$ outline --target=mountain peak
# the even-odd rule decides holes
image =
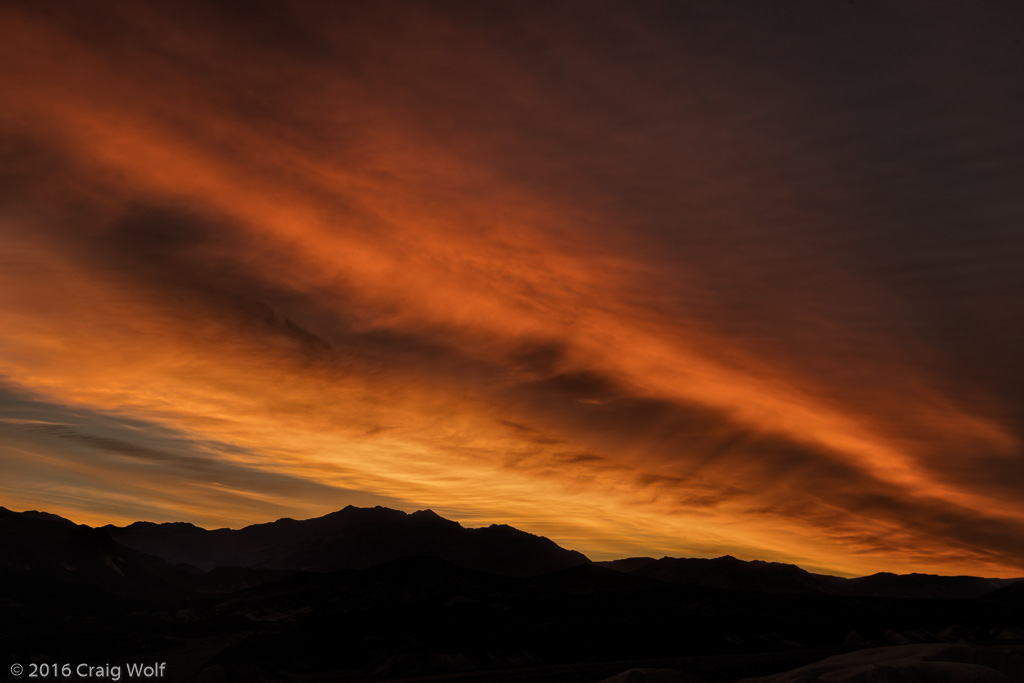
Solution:
[[[480,529],[467,529],[427,508],[410,513],[381,506],[370,508],[347,506],[341,510],[307,520],[282,519],[237,530],[206,531],[189,524],[159,525],[136,523],[123,528],[110,527],[111,536],[125,545],[175,563],[189,564],[204,570],[225,566],[310,571],[330,571],[368,568],[403,557],[430,556],[468,568],[515,576],[539,574],[589,562],[582,554],[561,547],[549,539],[522,531],[507,525],[495,525]]]
[[[0,516],[20,517],[23,519],[29,519],[44,520],[77,526],[74,522],[58,515],[46,512],[31,510],[20,512],[10,510],[4,507],[0,507]]]
[[[55,514],[35,510],[24,513],[38,519],[45,519],[51,521],[67,524],[75,525],[75,523],[65,518]]]
[[[434,525],[446,525],[446,526],[462,528],[461,524],[456,521],[445,518],[430,509],[419,510],[409,514],[409,518],[419,522]]]

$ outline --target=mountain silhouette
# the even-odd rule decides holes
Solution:
[[[114,541],[105,530],[76,524],[56,515],[31,511],[18,514],[0,506],[0,569],[6,576],[35,581],[55,580],[64,583],[91,585],[119,595],[180,594],[193,580],[196,573],[185,567],[177,567],[156,557],[130,549]]]
[[[103,527],[116,541],[137,551],[153,555],[171,563],[183,563],[207,570],[225,566],[291,571],[325,572],[346,569],[364,569],[403,557],[428,556],[440,558],[460,566],[506,576],[530,576],[590,562],[582,553],[562,548],[549,539],[524,532],[506,525],[493,525],[482,528],[465,528],[428,510],[408,513],[383,507],[363,508],[350,506],[319,518],[299,521],[288,518],[235,530],[228,529],[206,530],[187,523],[164,523],[138,522],[125,527]]]
[[[902,575],[884,572],[862,577],[848,578],[811,573],[795,565],[757,560],[745,561],[728,555],[711,559],[666,557],[656,560],[649,558],[632,558],[595,563],[607,568],[637,576],[678,584],[694,584],[716,588],[764,593],[897,598],[939,598],[962,599],[978,598],[1013,583],[1016,579],[985,578],[969,576],[946,576],[914,573]]]
[[[964,644],[989,652],[1019,652],[1024,637],[1020,606],[1024,583],[968,577],[878,574],[853,580],[814,574],[793,565],[735,559],[634,558],[597,564],[544,538],[501,525],[469,530],[436,514],[350,507],[323,517],[209,531],[182,523],[90,528],[47,513],[0,510],[0,642],[21,661],[138,661],[143,656],[168,663],[169,681],[416,680],[433,676],[436,683],[593,682],[620,674],[618,681],[676,669],[715,683],[776,674],[856,649],[905,644]]]
[[[629,573],[672,583],[689,583],[718,588],[758,592],[783,593],[829,593],[832,580],[842,580],[835,577],[813,574],[793,565],[760,561],[743,561],[727,555],[722,557],[710,559],[680,558],[665,557],[642,565]]]
[[[502,524],[468,529],[429,510],[408,513],[383,507],[361,508],[350,506],[331,514],[307,520],[282,519],[239,529],[207,530],[185,522],[160,523],[138,522],[122,527],[110,525],[94,529],[46,512],[30,511],[18,513],[0,507],[0,568],[17,572],[103,586],[123,594],[135,591],[174,591],[184,586],[213,591],[236,590],[299,572],[328,572],[375,567],[404,557],[436,557],[458,566],[503,576],[529,577],[590,564],[605,571],[587,574],[608,583],[618,573],[660,582],[759,593],[892,598],[977,598],[1010,586],[1016,579],[879,572],[869,576],[848,578],[812,573],[792,564],[741,560],[728,555],[717,558],[629,558],[591,563],[584,554],[560,547],[552,541]]]
[[[846,579],[840,586],[845,593],[866,596],[928,598],[955,598],[959,599],[980,597],[998,590],[1013,583],[1016,579],[997,579],[968,576],[948,576],[914,573],[901,575],[887,572],[881,572],[868,576]]]

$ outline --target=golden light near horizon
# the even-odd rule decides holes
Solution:
[[[849,575],[889,570],[1012,576],[1024,572],[1024,505],[1019,499],[1022,420],[1019,378],[1021,214],[1011,156],[1024,142],[1004,112],[1024,109],[1024,92],[1008,70],[992,70],[984,88],[946,64],[989,65],[1005,30],[983,24],[966,54],[948,55],[945,37],[964,17],[937,14],[913,33],[913,53],[851,9],[820,10],[780,31],[760,30],[764,17],[708,8],[704,26],[621,7],[588,14],[532,8],[497,17],[471,7],[297,5],[245,14],[190,4],[69,3],[62,9],[4,8],[0,31],[4,185],[0,212],[0,505],[48,510],[87,523],[182,519],[215,527],[322,514],[350,504],[433,510],[467,525],[506,522],[601,559],[629,555],[738,555]],[[877,54],[841,50],[873,35]],[[885,94],[908,81],[925,84],[906,97]]]

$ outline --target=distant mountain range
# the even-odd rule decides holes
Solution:
[[[165,523],[137,522],[124,527],[109,525],[94,529],[45,512],[13,512],[0,506],[0,566],[47,576],[58,576],[128,591],[204,583],[210,588],[250,585],[292,572],[327,572],[366,569],[405,557],[434,557],[465,568],[503,576],[530,577],[591,563],[584,554],[560,547],[552,541],[502,524],[468,529],[429,510],[408,513],[383,507],[361,508],[350,506],[322,517],[305,520],[284,519],[237,529],[207,530],[185,522]],[[638,557],[592,563],[620,573],[661,582],[761,593],[874,597],[976,598],[1013,584],[1017,579],[882,573],[851,579],[812,573],[792,564],[742,560],[728,556],[711,559]]]
[[[562,548],[547,538],[530,534],[505,525],[493,525],[482,528],[465,528],[428,510],[408,513],[383,507],[361,508],[350,506],[319,518],[299,521],[287,518],[234,530],[229,529],[207,530],[185,523],[158,524],[137,522],[126,527],[103,526],[113,540],[129,548],[158,557],[168,562],[188,564],[205,571],[222,566],[320,572],[373,567],[401,557],[432,556],[468,568],[508,576],[527,576],[554,571],[590,562],[582,553]]]
[[[808,572],[796,565],[759,561],[744,561],[728,555],[712,559],[680,558],[632,558],[594,563],[602,566],[635,575],[676,584],[692,584],[734,590],[786,594],[812,594],[846,596],[920,598],[978,598],[1022,579],[983,578],[970,576],[948,576],[914,573],[902,575],[886,572],[855,578],[845,578]]]
[[[138,662],[141,658],[167,662],[168,681],[409,681],[428,676],[437,683],[594,682],[634,667],[666,667],[688,672],[686,680],[729,681],[781,672],[855,649],[907,643],[965,644],[1000,657],[1000,669],[1012,673],[1024,654],[1024,582],[968,577],[879,574],[854,580],[815,574],[789,564],[722,559],[635,558],[596,563],[547,539],[502,525],[470,530],[427,511],[350,508],[304,522],[286,519],[236,530],[207,530],[181,523],[92,528],[46,513],[0,511],[0,648],[12,654],[9,663],[60,661]]]

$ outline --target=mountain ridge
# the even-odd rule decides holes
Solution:
[[[859,581],[811,574],[794,565],[722,558],[627,558],[614,569],[504,524],[470,530],[432,513],[412,514],[386,509],[353,509],[313,520],[281,520],[257,526],[236,539],[237,530],[204,530],[189,524],[136,524],[124,528],[144,535],[156,530],[173,536],[211,540],[235,552],[248,549],[255,555],[305,561],[302,551],[322,559],[345,544],[316,533],[346,528],[407,553],[366,568],[325,571],[222,566],[209,570],[169,562],[123,545],[110,535],[121,528],[77,525],[54,515],[0,511],[0,599],[7,617],[0,624],[0,638],[23,662],[59,658],[72,661],[99,656],[112,662],[133,661],[144,654],[168,662],[169,680],[244,681],[339,680],[416,680],[444,674],[437,682],[589,681],[668,658],[703,668],[716,683],[770,674],[856,649],[911,643],[968,643],[972,647],[1024,647],[1024,628],[1019,624],[1024,582],[1013,583],[978,598],[953,599],[934,588],[949,584],[953,593],[985,585],[985,578],[880,574]],[[519,577],[466,566],[499,563],[520,552],[535,558],[554,546],[572,565]],[[923,593],[920,597],[878,597],[884,590]],[[851,590],[824,592],[816,581],[832,581]],[[564,675],[593,665],[604,671],[603,675]],[[400,544],[410,530],[420,535],[420,546]],[[461,549],[461,564],[440,555]],[[388,532],[375,520],[398,524]],[[282,535],[298,542],[289,549]]]
[[[0,506],[0,522],[17,518],[34,525],[55,524],[57,528],[99,531],[134,558],[149,556],[160,562],[163,577],[182,571],[201,573],[222,569],[207,580],[217,586],[229,575],[233,586],[294,572],[326,572],[377,566],[402,557],[433,556],[467,568],[507,576],[532,576],[589,564],[644,579],[674,584],[690,584],[720,589],[785,594],[917,598],[976,598],[1007,587],[1022,579],[883,572],[852,578],[813,573],[793,564],[755,560],[741,560],[729,555],[713,558],[636,557],[593,562],[580,552],[562,547],[551,540],[502,523],[470,529],[429,509],[406,512],[381,506],[362,508],[351,505],[319,517],[302,520],[285,517],[236,529],[222,528],[209,530],[188,522],[136,522],[123,526],[88,527],[47,512],[27,511],[19,513]]]
[[[884,572],[849,578],[809,572],[798,565],[758,560],[746,561],[726,555],[716,558],[629,558],[595,563],[614,570],[676,584],[696,584],[710,587],[743,591],[788,594],[908,598],[977,598],[1023,580],[1019,578],[991,578],[972,576],[953,576],[919,573],[899,574]]]
[[[428,509],[410,513],[383,507],[361,508],[351,505],[323,516],[304,520],[284,518],[271,522],[250,525],[237,530],[227,529],[208,530],[189,524],[137,522],[123,527],[108,525],[104,527],[113,538],[126,546],[173,563],[185,563],[207,571],[219,566],[231,566],[290,571],[328,571],[368,568],[405,556],[432,555],[468,568],[513,576],[538,574],[590,562],[589,558],[577,551],[565,549],[548,539],[503,524],[469,529]]]

